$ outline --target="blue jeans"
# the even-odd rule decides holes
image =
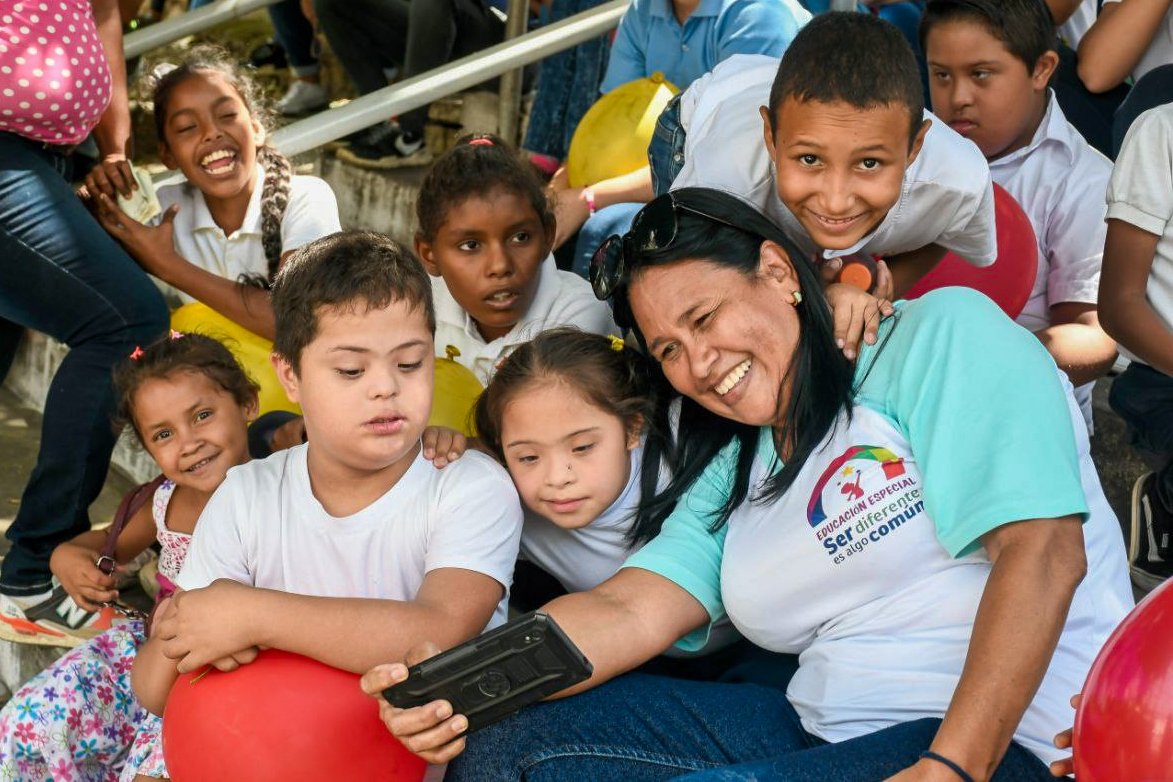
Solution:
[[[88,507],[103,487],[115,438],[111,423],[113,403],[110,369],[136,347],[162,336],[168,326],[168,310],[151,280],[86,211],[67,181],[67,159],[15,134],[0,133],[0,332],[0,372],[7,372],[21,329],[39,330],[71,347],[52,381],[46,399],[38,458],[7,536],[13,547],[0,568],[0,589],[10,594],[34,594],[50,586],[49,556],[56,545],[90,528]]]
[[[599,87],[605,72],[610,50],[610,36],[604,35],[547,57],[540,64],[537,89],[522,147],[529,151],[565,160],[573,134],[582,117],[599,97]],[[602,0],[553,0],[548,21],[558,21],[601,4]]]
[[[1173,378],[1147,365],[1133,361],[1126,370],[1113,381],[1109,395],[1109,405],[1128,425],[1131,444],[1157,472],[1157,495],[1167,511],[1173,513]]]
[[[319,59],[314,52],[315,37],[313,26],[302,12],[299,0],[281,0],[281,2],[268,6],[267,11],[274,30],[274,36],[286,53],[289,64],[294,73],[299,76],[310,76],[318,73],[320,69]]]
[[[448,766],[448,782],[519,780],[549,782],[588,780],[595,782],[644,782],[671,779],[693,772],[687,780],[778,780],[812,782],[860,780],[874,782],[915,763],[920,753],[929,747],[941,720],[925,719],[904,723],[853,740],[830,744],[804,731],[782,688],[749,683],[698,682],[632,673],[580,695],[531,707],[469,737],[466,751]],[[1052,778],[1043,762],[1014,743],[993,778],[999,782],[1043,782]]]
[[[623,235],[629,230],[635,215],[645,204],[639,203],[619,203],[599,210],[588,218],[577,234],[572,271],[589,280],[589,269],[591,260],[595,252],[603,242],[613,234]]]

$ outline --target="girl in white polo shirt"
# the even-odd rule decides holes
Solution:
[[[266,142],[266,133],[255,107],[254,87],[221,51],[208,48],[195,51],[178,66],[158,77],[153,90],[154,113],[163,163],[182,172],[187,182],[160,188],[158,198],[164,212],[158,225],[147,226],[125,215],[109,197],[99,196],[99,220],[144,269],[176,289],[185,302],[200,301],[252,332],[271,340],[274,335],[273,316],[267,289],[285,256],[304,244],[340,230],[336,201],[327,183],[313,176],[293,176],[289,161]]]

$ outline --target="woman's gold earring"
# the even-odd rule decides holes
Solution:
[[[801,291],[795,289],[792,293],[793,301],[793,305],[796,306],[800,305],[803,299]]]

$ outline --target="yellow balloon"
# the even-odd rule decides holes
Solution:
[[[431,426],[442,426],[459,431],[470,437],[475,436],[475,428],[471,413],[476,402],[483,390],[482,385],[473,372],[454,360],[461,352],[449,344],[446,348],[446,356],[436,358],[433,403],[428,423]]]
[[[663,73],[657,72],[652,75],[620,86],[602,96],[584,115],[575,131],[568,151],[567,170],[570,187],[591,185],[603,180],[633,172],[647,165],[647,149],[653,135],[656,122],[665,106],[680,90],[664,78]]]
[[[271,342],[252,332],[202,303],[196,302],[181,306],[172,313],[171,326],[175,331],[198,333],[217,339],[230,350],[246,373],[260,386],[259,409],[260,414],[275,410],[283,410],[300,414],[300,407],[289,400],[280,384],[269,358],[272,350]]]

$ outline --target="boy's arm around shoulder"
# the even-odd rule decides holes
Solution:
[[[479,634],[490,620],[510,581],[521,531],[521,509],[514,489],[505,470],[480,453],[466,453],[460,460],[436,472],[428,524],[423,582],[410,600],[305,596],[254,588],[224,580],[181,596],[176,613],[210,631],[192,635],[196,644],[186,649],[167,649],[170,656],[180,660],[180,671],[189,671],[252,646],[277,648],[304,655],[347,671],[362,672],[387,659],[402,659],[412,646],[429,639],[446,648]],[[233,616],[232,628],[215,622],[227,613]]]

